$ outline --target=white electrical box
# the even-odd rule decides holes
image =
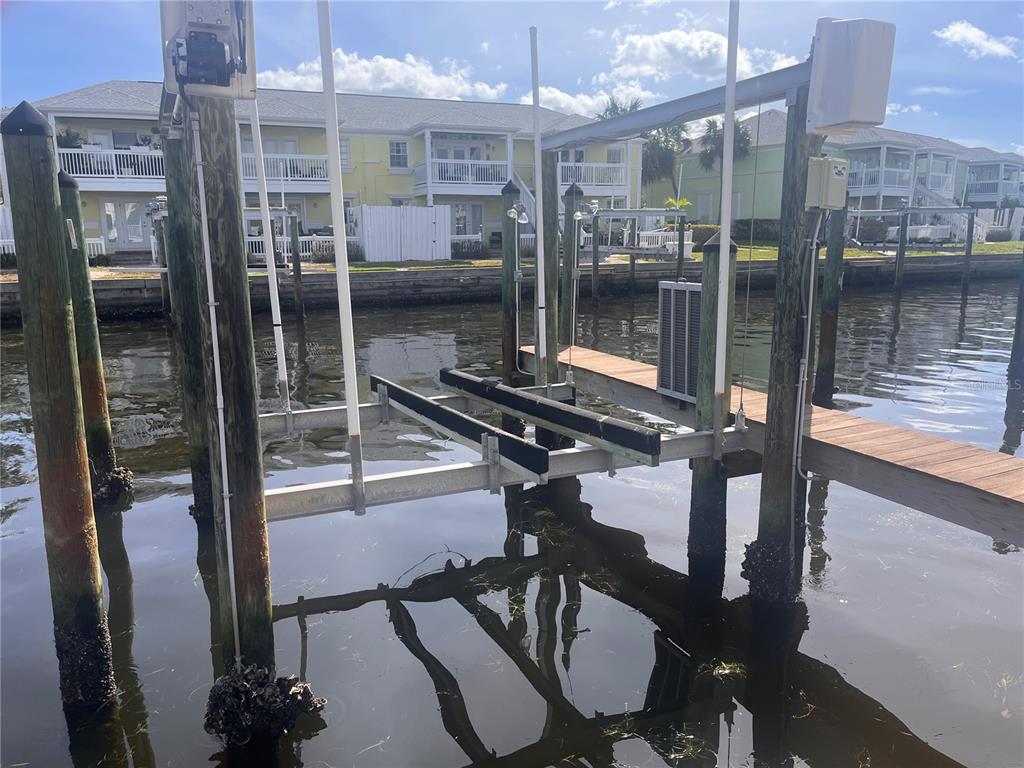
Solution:
[[[848,175],[848,160],[829,157],[812,157],[809,161],[805,205],[805,209],[839,210],[846,206],[847,199]]]
[[[895,40],[895,24],[867,19],[840,20],[823,18],[818,20],[813,44],[807,120],[807,132],[819,134],[839,134],[882,124],[885,120]]]
[[[256,98],[256,72],[252,0],[166,0],[160,3],[161,32],[164,62],[164,86],[169,93],[178,94],[183,83],[188,95],[251,100]]]

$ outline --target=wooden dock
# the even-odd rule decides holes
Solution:
[[[872,420],[849,412],[811,406],[803,450],[803,469],[1016,545],[1024,546],[1024,459]],[[580,389],[608,399],[620,405],[659,416],[686,426],[693,426],[693,406],[656,393],[656,366],[577,346],[571,349],[573,377]],[[759,454],[763,449],[767,394],[746,389],[743,402],[748,428],[743,447]],[[530,369],[533,363],[532,347],[522,348],[524,368]],[[558,357],[561,365],[567,369],[571,350],[563,350]],[[732,397],[734,406],[739,402],[736,386]]]

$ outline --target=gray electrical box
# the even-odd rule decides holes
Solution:
[[[657,391],[661,394],[690,402],[696,402],[700,329],[701,285],[697,283],[662,281],[659,285],[659,321]]]
[[[809,161],[805,205],[805,209],[839,210],[846,206],[848,179],[848,160],[829,157],[812,157]]]
[[[183,83],[187,94],[225,98],[251,100],[256,98],[256,70],[252,0],[164,0],[160,5],[161,30],[164,64],[164,87],[170,94],[177,94]]]

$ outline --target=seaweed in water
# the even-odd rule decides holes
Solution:
[[[216,680],[210,692],[204,727],[209,734],[219,736],[228,746],[240,746],[257,741],[274,739],[286,734],[294,727],[300,715],[322,711],[326,700],[314,696],[308,684],[300,682],[296,676],[274,678],[272,672],[266,668],[251,665],[246,667],[237,666]]]

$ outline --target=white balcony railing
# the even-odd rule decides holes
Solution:
[[[321,236],[311,235],[299,237],[299,252],[301,261],[310,261],[316,252],[318,244],[323,244],[324,248],[333,249],[333,236]],[[265,263],[265,242],[262,236],[246,236],[247,251],[252,257],[253,263]],[[276,241],[276,246],[279,252],[285,255],[285,260],[290,262],[291,248],[291,240],[289,236],[277,236]],[[360,237],[352,235],[346,235],[347,244],[360,243]]]
[[[910,190],[911,180],[911,171],[907,169],[884,169],[875,168],[871,169],[859,169],[850,172],[848,188],[852,189],[869,188],[878,188],[881,179],[882,184],[885,188],[906,190]]]
[[[1000,200],[1005,196],[1019,196],[1024,194],[1024,184],[1013,181],[984,180],[980,181],[971,181],[967,183],[966,188],[969,199],[982,197]]]
[[[446,184],[471,185],[504,185],[508,179],[508,163],[504,161],[462,160],[439,159],[430,160],[430,183],[442,185]],[[426,184],[427,178],[427,163],[420,163],[414,167],[414,183],[418,185]]]
[[[622,164],[596,163],[558,163],[558,175],[560,185],[568,185],[574,183],[580,186],[591,187],[625,187],[627,183],[626,167]]]
[[[65,172],[75,177],[126,178],[164,178],[164,161],[162,152],[155,150],[144,151],[126,150],[88,150],[59,148],[58,155],[60,166]]]
[[[954,185],[954,176],[950,174],[930,173],[928,181],[928,188],[934,191],[952,194]]]
[[[328,162],[327,157],[318,155],[264,154],[264,167],[266,175],[268,181],[328,181]],[[257,168],[255,154],[242,154],[242,177],[246,180],[255,180],[257,176]]]
[[[85,241],[87,256],[91,258],[106,254],[106,246],[104,238],[86,238]],[[16,254],[15,243],[13,239],[4,239],[0,241],[0,254]]]

